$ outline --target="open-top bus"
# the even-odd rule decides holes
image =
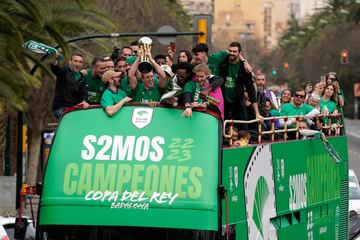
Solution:
[[[124,107],[111,118],[100,108],[70,111],[63,115],[56,132],[46,167],[38,215],[37,239],[164,239],[168,240],[185,239],[309,239],[347,239],[348,215],[348,162],[346,137],[339,135],[327,138],[342,159],[336,163],[328,153],[320,139],[285,141],[270,141],[245,147],[223,148],[223,124],[217,115],[207,111],[194,111],[193,117],[188,119],[181,117],[183,109],[130,105]]]

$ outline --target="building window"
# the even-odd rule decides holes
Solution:
[[[246,23],[246,26],[247,30],[253,30],[255,28],[255,24],[253,23]]]
[[[272,14],[271,10],[273,9],[269,8],[264,8],[264,31],[265,35],[270,36],[271,36],[271,27],[272,17],[271,12]]]

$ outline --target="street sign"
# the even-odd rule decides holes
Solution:
[[[175,36],[158,36],[157,39],[159,43],[163,45],[167,45],[171,42],[175,42],[176,38]],[[169,25],[163,25],[157,29],[157,33],[176,33],[176,32],[175,28]]]

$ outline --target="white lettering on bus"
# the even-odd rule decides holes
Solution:
[[[289,200],[289,207],[290,211],[300,210],[298,209],[306,208],[307,204],[307,185],[306,187],[307,182],[307,178],[306,173],[301,173],[303,174],[290,175],[289,178],[289,191],[290,195]]]
[[[125,190],[122,194],[117,191],[112,192],[108,191],[103,192],[101,191],[95,191],[91,190],[85,195],[84,199],[87,201],[99,201],[103,202],[106,201],[115,203],[118,202],[124,202],[124,201],[132,203],[136,203],[148,201],[149,203],[154,202],[160,204],[166,204],[171,205],[178,196],[178,194],[169,193],[165,192],[160,193],[158,192],[153,192],[150,197],[146,197],[145,191],[140,192],[136,191],[132,192]]]
[[[159,162],[163,157],[163,150],[161,146],[165,144],[165,140],[163,137],[157,136],[151,139],[146,136],[141,136],[137,138],[137,140],[135,136],[115,136],[103,135],[98,138],[93,135],[88,135],[84,137],[83,142],[85,149],[81,150],[81,157],[85,160],[125,160],[129,161],[133,160],[142,161],[149,159],[154,162]],[[101,147],[97,154],[96,152],[96,146]]]
[[[96,141],[96,136],[92,135],[87,135],[83,140],[83,144],[87,150],[82,150],[81,153],[81,157],[85,160],[90,160],[94,157],[95,153],[95,149],[91,143],[95,143]]]

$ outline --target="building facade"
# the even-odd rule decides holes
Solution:
[[[189,15],[202,14],[208,14],[213,15],[214,11],[213,0],[179,0],[179,2],[183,5],[184,9]]]
[[[256,40],[260,46],[266,49],[270,49],[277,45],[278,40],[287,29],[289,19],[294,18],[301,22],[305,20],[307,16],[314,14],[317,10],[325,5],[325,0],[225,0],[214,0],[214,12],[213,39],[214,45],[224,48],[231,40],[243,42]]]

